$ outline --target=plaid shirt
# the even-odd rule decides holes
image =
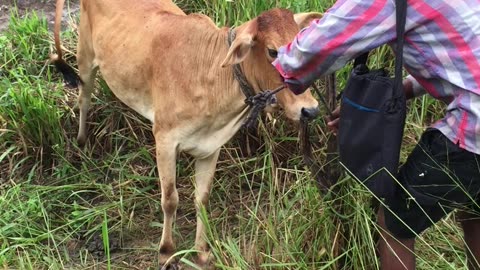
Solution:
[[[416,96],[426,92],[435,98],[446,102],[448,106],[445,117],[433,125],[453,142],[473,153],[480,154],[480,0],[408,0],[407,20],[405,34],[404,65],[414,82]],[[273,63],[293,92],[301,93],[318,77],[331,73],[341,68],[349,61],[362,53],[386,44],[394,45],[396,35],[395,0],[338,0],[333,7],[326,12],[322,19],[314,21],[311,25],[300,32],[291,44],[279,48],[278,59]]]

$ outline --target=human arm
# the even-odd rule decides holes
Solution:
[[[395,7],[392,0],[338,0],[335,5],[324,14],[323,18],[312,22],[309,27],[302,30],[289,45],[279,47],[278,58],[273,64],[281,74],[285,82],[294,93],[300,94],[319,77],[329,74],[341,68],[349,61],[359,55],[394,40],[396,36],[395,25]]]

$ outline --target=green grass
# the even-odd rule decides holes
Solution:
[[[162,226],[160,199],[154,155],[154,143],[149,123],[115,99],[104,82],[98,80],[89,115],[89,141],[85,149],[79,149],[74,142],[78,119],[73,110],[77,93],[63,87],[61,78],[47,61],[52,43],[46,20],[32,12],[21,18],[13,12],[8,30],[0,36],[0,268],[11,269],[157,269],[156,259]],[[368,192],[348,177],[339,178],[339,192],[337,196],[322,197],[308,172],[300,163],[296,128],[291,123],[280,121],[274,125],[268,122],[260,127],[260,136],[265,146],[257,157],[241,157],[237,137],[222,149],[209,206],[202,217],[207,224],[208,239],[218,269],[339,269],[340,262],[346,269],[375,269],[379,266],[375,256],[374,237],[376,230]],[[187,10],[205,13],[220,25],[236,25],[255,16],[265,9],[277,6],[286,7],[296,11],[324,11],[334,1],[249,0],[227,1],[223,0],[207,1],[178,0],[179,4]],[[466,269],[461,233],[452,218],[448,218],[421,236],[417,246],[418,269]],[[182,155],[177,168],[180,203],[174,233],[178,247],[177,258],[190,265],[196,220],[193,202],[192,163],[188,157]],[[427,97],[412,102],[410,106],[402,161],[413,146],[424,128],[440,117],[443,107],[438,103]],[[318,119],[313,125],[316,155],[324,161],[325,129],[323,119]],[[383,66],[382,59],[390,66],[392,57],[388,49],[377,49],[372,65]],[[75,51],[76,32],[69,30],[62,33],[64,44],[71,53]],[[338,73],[338,86],[344,85],[348,67]],[[72,54],[66,56],[74,62]]]

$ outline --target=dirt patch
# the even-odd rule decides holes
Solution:
[[[12,13],[14,14],[17,13],[21,17],[30,12],[36,12],[39,17],[45,17],[47,21],[49,26],[49,30],[53,29],[54,20],[55,16],[55,0],[0,0],[0,33],[4,32],[8,28],[9,19]],[[79,10],[79,0],[72,0],[70,1],[66,0],[65,7],[63,13],[64,19],[61,21],[65,21],[65,18],[77,13]]]

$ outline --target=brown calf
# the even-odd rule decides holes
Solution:
[[[58,55],[53,56],[54,63],[73,85],[78,81],[80,93],[78,99],[80,118],[78,140],[81,145],[86,141],[86,118],[96,73],[99,69],[112,92],[124,103],[151,121],[156,142],[156,155],[162,196],[161,203],[164,215],[164,225],[160,245],[160,261],[163,265],[176,250],[172,236],[172,227],[179,199],[176,187],[175,171],[177,153],[184,151],[196,158],[195,169],[196,193],[195,204],[197,211],[207,203],[220,148],[238,131],[248,114],[249,108],[244,104],[245,97],[233,75],[232,65],[239,64],[246,79],[256,92],[267,89],[273,89],[283,84],[279,75],[271,64],[277,48],[293,39],[297,32],[318,14],[295,14],[283,9],[273,9],[235,28],[236,37],[230,47],[227,41],[228,28],[218,28],[207,16],[196,14],[187,15],[169,0],[82,0],[77,53],[79,76],[74,75],[62,59],[59,36],[61,16],[64,0],[57,0],[57,11],[55,24],[55,42]],[[318,103],[309,92],[296,96],[286,90],[277,94],[278,104],[290,119],[299,120],[303,113],[307,116],[318,113]],[[195,247],[199,252],[198,265],[207,265],[209,254],[204,234],[205,228],[198,216]]]

